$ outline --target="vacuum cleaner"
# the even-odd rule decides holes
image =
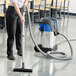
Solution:
[[[73,52],[72,47],[68,39],[62,34],[58,32],[57,25],[57,20],[56,20],[52,18],[45,18],[41,19],[40,24],[40,28],[39,29],[41,32],[41,44],[40,45],[36,44],[38,43],[36,42],[31,29],[31,23],[30,16],[28,8],[28,7],[27,5],[26,10],[28,15],[29,23],[29,30],[31,38],[35,46],[35,50],[38,51],[44,55],[45,57],[52,58],[59,60],[71,60],[73,56]],[[63,52],[59,52],[55,50],[57,50],[57,46],[55,45],[56,41],[56,36],[59,35],[60,35],[64,37],[67,41],[69,45],[71,51],[71,55],[69,56],[68,56]],[[32,69],[25,69],[24,64],[24,44],[23,46],[23,50],[22,48],[23,52],[22,63],[22,68],[14,68],[14,70],[12,71],[17,72],[32,72]],[[23,40],[25,40],[24,37],[24,22],[23,24],[23,28],[22,39],[22,43],[23,45],[25,41]],[[58,57],[52,54],[60,54],[63,56],[59,57]]]
[[[34,48],[36,52],[38,52],[42,53],[45,57],[52,58],[59,60],[71,60],[73,57],[73,50],[70,42],[66,37],[66,36],[58,32],[57,23],[57,18],[55,19],[48,17],[50,18],[45,18],[41,19],[40,24],[40,28],[39,29],[41,32],[41,44],[38,45],[33,35],[31,28],[31,24],[30,15],[28,9],[28,5],[26,8],[27,10],[29,22],[29,30],[31,38],[35,46],[35,48]],[[70,56],[67,55],[63,52],[56,51],[57,49],[57,45],[55,44],[56,42],[56,36],[57,36],[60,35],[64,37],[68,43],[70,48],[71,53]],[[56,55],[63,55],[61,56],[54,56]]]
[[[41,39],[40,40],[41,44],[38,44],[39,48],[45,52],[46,53],[49,51],[53,50],[56,51],[57,49],[57,45],[55,45],[56,41],[56,35],[57,37],[56,29],[55,25],[56,27],[56,20],[52,18],[48,17],[46,18],[42,18],[40,21],[39,27],[40,26],[39,30],[41,34],[39,35],[41,35]],[[40,52],[39,51],[35,45],[34,49],[36,52]]]

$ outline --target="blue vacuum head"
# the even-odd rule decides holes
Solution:
[[[56,20],[49,17],[47,17],[42,19],[41,18],[40,25],[39,23],[40,27],[39,30],[42,31],[48,31],[49,32],[53,30],[54,29],[55,31],[56,27],[55,28],[56,24]]]

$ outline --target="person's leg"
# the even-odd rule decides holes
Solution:
[[[22,56],[22,24],[20,18],[21,17],[18,17],[17,22],[16,35],[15,34],[16,40],[16,46],[17,52],[19,56]],[[22,13],[22,12],[21,11],[21,13]]]
[[[20,17],[17,21],[17,25],[16,32],[16,48],[18,51],[22,51],[22,24],[20,20]]]
[[[7,32],[8,37],[7,40],[7,56],[9,56],[13,55],[13,48],[14,38],[16,30],[16,20],[15,11],[13,7],[9,7],[6,14],[6,20]],[[11,60],[14,60],[14,58],[12,59],[11,57]]]

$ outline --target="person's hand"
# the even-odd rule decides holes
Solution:
[[[27,6],[27,2],[25,2],[24,5],[24,7]]]
[[[19,18],[21,19],[21,23],[23,23],[25,21],[23,17]]]

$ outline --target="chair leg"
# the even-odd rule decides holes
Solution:
[[[39,18],[38,22],[40,22],[40,10],[39,13]]]
[[[64,15],[63,15],[65,19],[65,8],[63,8],[63,11]]]
[[[51,17],[51,8],[49,12],[49,17]]]
[[[26,12],[25,20],[26,28],[28,24],[28,17]]]
[[[67,12],[68,15],[68,19],[69,17],[69,7],[67,10],[68,14]]]
[[[52,14],[53,10],[51,8],[51,17],[53,17],[53,12]]]
[[[32,27],[34,24],[34,13],[32,13]]]
[[[6,27],[6,15],[4,18],[4,30],[6,33],[7,28]]]
[[[60,10],[60,19],[61,17],[61,8]]]
[[[46,10],[44,10],[44,17],[46,17]]]

